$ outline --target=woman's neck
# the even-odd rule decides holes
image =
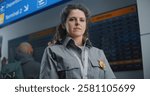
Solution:
[[[75,40],[75,45],[78,46],[83,46],[83,37],[82,36],[80,37],[73,38],[74,42]]]

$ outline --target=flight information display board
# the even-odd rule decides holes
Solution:
[[[94,16],[91,18],[91,22],[89,30],[91,42],[93,43],[93,45],[104,50],[105,53],[107,58],[110,63],[113,70],[116,71],[131,70],[138,69],[142,69],[142,63],[141,46],[140,33],[139,26],[138,15],[136,7],[136,5],[132,5],[124,8],[122,8],[108,12]]]
[[[2,27],[13,22],[17,20],[19,20],[24,17],[28,15],[30,15],[37,12],[41,11],[43,9],[49,8],[61,3],[66,2],[66,0],[2,0],[0,3],[0,27]]]

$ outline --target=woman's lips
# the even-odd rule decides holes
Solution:
[[[74,30],[81,30],[81,28],[74,28]]]

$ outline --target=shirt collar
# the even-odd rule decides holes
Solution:
[[[67,47],[71,45],[73,45],[74,47],[75,43],[74,40],[70,37],[67,36],[64,40],[63,43],[64,46]],[[84,44],[84,46],[88,47],[88,48],[92,47],[92,45],[89,39],[87,38]]]

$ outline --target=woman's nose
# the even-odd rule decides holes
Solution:
[[[78,26],[79,24],[79,20],[76,20],[75,25]]]

